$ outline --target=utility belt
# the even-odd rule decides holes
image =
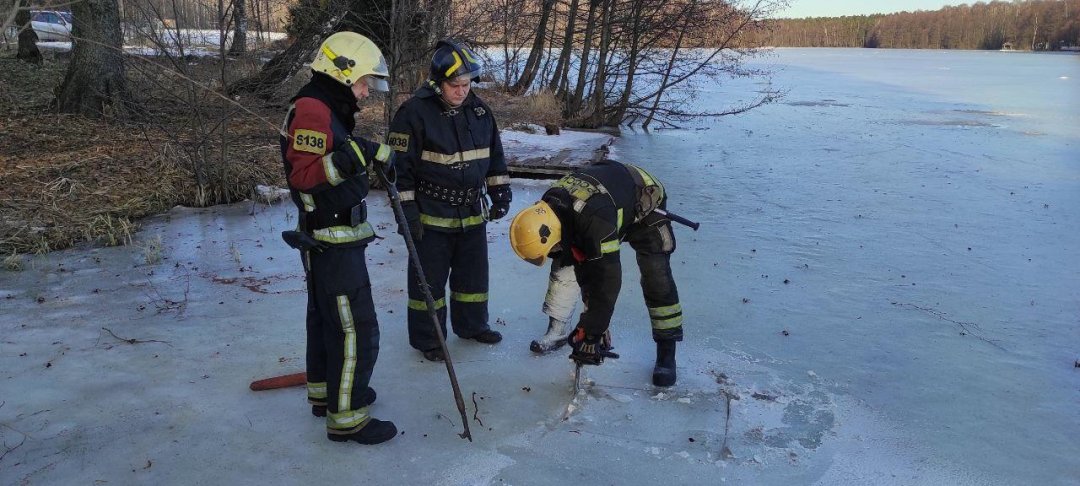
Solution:
[[[365,201],[361,201],[360,203],[347,209],[331,213],[325,210],[317,210],[313,212],[303,212],[300,216],[300,230],[307,233],[313,232],[317,230],[337,226],[344,226],[355,227],[365,222],[367,218],[367,210]]]
[[[482,187],[464,189],[454,188],[439,185],[424,179],[417,179],[416,191],[431,199],[445,203],[452,206],[470,206],[476,203],[483,194]]]

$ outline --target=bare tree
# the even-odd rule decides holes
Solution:
[[[248,21],[245,0],[233,0],[232,6],[233,10],[233,38],[231,46],[229,50],[229,55],[239,55],[247,52],[247,39]]]
[[[553,87],[553,91],[558,95],[565,92],[568,81],[567,77],[570,67],[571,54],[573,53],[573,40],[575,32],[575,22],[578,10],[579,0],[572,0],[567,11],[566,24],[560,50],[560,54],[557,62],[549,85]]]
[[[258,73],[235,82],[229,88],[229,93],[246,92],[268,95],[276,88],[299,71],[310,59],[320,43],[338,27],[348,12],[345,10],[333,11],[324,4],[323,0],[300,0],[292,9],[291,33],[295,38],[294,42],[264,65]]]
[[[14,24],[19,28],[18,39],[18,46],[17,59],[27,62],[37,64],[42,62],[42,56],[36,44],[38,39],[36,32],[32,29],[31,20],[31,14],[28,0],[18,0],[14,20]]]
[[[61,112],[82,114],[87,116],[102,117],[108,108],[119,114],[127,112],[131,97],[126,84],[118,4],[117,0],[81,0],[71,5],[74,19],[72,59],[68,66],[64,80],[57,91],[56,104]]]
[[[553,8],[555,4],[555,0],[543,0],[539,22],[536,27],[533,44],[521,75],[517,82],[510,89],[511,93],[516,94],[520,94],[526,91],[530,86],[536,77],[544,51],[544,43],[547,30],[547,24]]]
[[[611,126],[627,123],[671,123],[692,118],[737,113],[774,100],[776,93],[766,90],[756,99],[736,103],[718,113],[705,113],[693,109],[692,89],[672,89],[678,87],[690,88],[706,79],[711,83],[747,76],[767,77],[768,73],[744,68],[744,61],[762,52],[761,32],[768,29],[770,15],[786,4],[786,0],[590,0],[585,12],[578,11],[581,0],[570,0],[561,29],[562,44],[544,49],[542,42],[547,30],[535,29],[530,59],[514,86],[514,92],[522,93],[539,83],[530,76],[530,66],[545,64],[538,55],[557,56],[553,73],[538,84],[552,86],[564,101],[564,114],[571,125],[588,127]],[[570,71],[575,68],[576,57],[576,82]]]

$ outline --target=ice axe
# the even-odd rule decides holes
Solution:
[[[445,357],[445,363],[454,394],[455,401],[463,422],[464,430],[459,436],[472,441],[468,420],[463,399],[449,352],[447,348],[436,309],[434,299],[431,293],[410,231],[406,230],[401,232],[405,240],[410,260],[415,267],[420,286],[424,294],[427,310],[433,325],[441,348]],[[408,224],[396,185],[387,176],[382,165],[377,162],[371,166],[385,188],[395,214],[395,218],[399,226],[407,228]]]
[[[691,228],[696,232],[701,224],[694,222],[676,214],[674,214],[662,209],[655,209],[652,211],[671,220],[679,223]]]

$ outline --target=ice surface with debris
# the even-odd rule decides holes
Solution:
[[[671,211],[702,223],[698,233],[676,226],[678,248],[671,260],[685,315],[686,339],[678,348],[679,384],[663,391],[649,384],[655,349],[631,251],[623,252],[624,284],[612,324],[620,358],[588,369],[589,384],[575,398],[566,350],[535,357],[527,344],[544,333],[548,321],[540,312],[548,273],[518,260],[506,242],[507,219],[490,224],[491,322],[506,338],[495,346],[449,337],[474,441],[457,438],[462,427],[443,365],[425,362],[406,342],[405,251],[384,198],[372,194],[370,217],[382,237],[367,252],[383,337],[372,385],[379,393],[372,414],[396,422],[402,435],[379,447],[328,442],[321,420],[310,416],[302,388],[251,392],[251,380],[303,370],[304,283],[298,257],[279,240],[279,233],[296,225],[291,204],[254,202],[203,209],[178,208],[146,223],[133,246],[69,250],[27,260],[24,271],[0,273],[0,484],[234,484],[341,481],[371,484],[835,484],[1076,484],[1080,479],[1080,348],[1080,88],[1080,62],[1068,55],[865,49],[782,49],[770,60],[780,69],[773,84],[789,90],[784,101],[742,115],[649,134],[626,133],[612,147],[618,158],[645,166],[668,186]],[[717,104],[748,94],[757,86],[733,84],[702,88],[698,102]],[[515,181],[513,211],[535,202],[549,182]]]

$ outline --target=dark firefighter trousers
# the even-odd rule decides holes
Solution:
[[[634,249],[640,273],[640,284],[650,317],[653,341],[683,341],[683,317],[677,289],[670,266],[670,255],[677,248],[670,220],[656,213],[652,213],[628,228],[623,240]],[[544,311],[550,315],[559,311],[568,316],[566,300],[578,292],[565,288],[553,291],[553,287],[567,287],[565,280],[569,277],[560,259],[553,259],[548,295]],[[604,255],[604,258],[619,258],[618,253]],[[576,276],[573,288],[581,281],[581,276]]]
[[[308,397],[310,404],[327,406],[327,427],[334,433],[349,433],[363,427],[369,420],[367,405],[361,399],[362,392],[368,387],[379,350],[379,329],[371,293],[371,286],[365,260],[365,246],[344,248],[332,247],[317,253],[305,252],[308,286],[307,325],[307,367]]]
[[[422,239],[415,244],[434,301],[442,332],[446,336],[447,305],[446,286],[448,278],[450,290],[449,304],[452,329],[458,337],[470,338],[488,330],[488,246],[485,227],[481,226],[462,232],[452,233],[436,231],[426,228]],[[427,310],[427,305],[413,264],[410,259],[408,271],[408,320],[409,342],[412,347],[421,351],[428,351],[439,347],[439,342]]]

